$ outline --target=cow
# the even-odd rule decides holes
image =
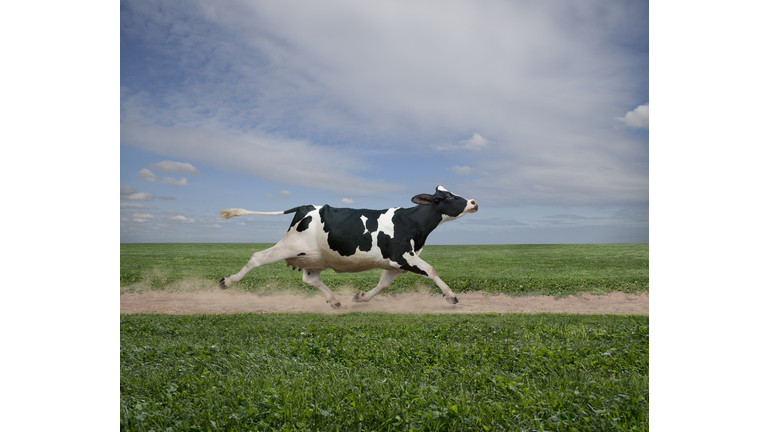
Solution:
[[[478,209],[478,202],[454,194],[438,185],[434,194],[418,194],[410,200],[418,206],[407,208],[398,207],[381,210],[338,208],[327,206],[304,205],[280,212],[259,212],[236,209],[219,210],[223,219],[246,215],[272,215],[295,214],[287,232],[279,242],[272,247],[253,254],[245,266],[237,273],[221,279],[218,287],[225,289],[240,281],[248,272],[261,266],[285,260],[289,266],[303,270],[303,282],[315,287],[324,293],[327,302],[334,308],[343,307],[337,297],[321,280],[320,274],[323,270],[332,269],[337,272],[357,272],[379,268],[383,269],[379,282],[371,291],[356,293],[352,302],[368,302],[380,292],[387,289],[399,274],[410,272],[425,276],[435,282],[448,302],[455,305],[459,301],[448,285],[441,280],[433,267],[419,257],[429,234],[442,223],[460,218],[468,213],[475,213]]]

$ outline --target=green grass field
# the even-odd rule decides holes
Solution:
[[[566,315],[400,315],[351,313],[340,315],[309,314],[174,316],[152,315],[121,315],[120,392],[120,430],[143,431],[283,430],[310,431],[392,431],[415,430],[444,431],[617,431],[648,430],[649,383],[648,378],[649,334],[647,316],[631,317]]]
[[[641,431],[649,429],[649,320],[648,316],[520,315],[437,315],[351,313],[343,314],[247,314],[198,316],[120,315],[120,415],[121,431],[204,431],[227,430],[354,431],[452,430],[483,431]],[[649,291],[648,245],[511,245],[503,246],[428,246],[421,255],[456,292],[479,290],[517,295],[547,294],[558,296],[616,291],[633,293]],[[262,244],[122,244],[121,249],[121,292],[180,289],[191,280],[203,289],[214,286],[221,277],[238,271],[253,252],[272,245]],[[233,288],[260,294],[286,289],[315,294],[317,289],[302,284],[300,274],[279,263],[254,270]],[[334,291],[343,286],[368,290],[376,284],[380,270],[354,274],[323,273],[324,280]],[[389,291],[396,293],[425,287],[437,293],[439,288],[422,276],[402,274]]]
[[[493,245],[471,246],[426,246],[421,257],[434,266],[443,280],[456,292],[482,291],[512,295],[531,295],[540,294],[564,296],[585,292],[596,294],[618,291],[629,293],[649,292],[649,245],[609,244],[590,245]],[[181,281],[196,280],[200,286],[213,287],[223,277],[237,272],[243,267],[253,252],[269,248],[272,244],[171,244],[121,244],[121,293],[151,289],[174,289]],[[253,270],[232,288],[257,293],[286,289],[316,293],[317,289],[302,283],[300,273],[289,269],[283,261]],[[323,279],[333,291],[343,286],[358,290],[371,290],[376,284],[382,270],[375,270],[351,274],[337,274],[330,270],[323,272]],[[421,285],[436,293],[440,290],[429,279],[413,274],[403,274],[395,281],[388,292],[392,294],[412,290]]]

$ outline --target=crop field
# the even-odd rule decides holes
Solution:
[[[603,431],[643,431],[649,429],[649,316],[542,314],[398,314],[353,312],[341,314],[257,314],[171,315],[127,314],[120,315],[120,429],[130,431],[284,430],[289,431]],[[456,292],[482,291],[521,296],[542,294],[565,296],[581,293],[649,292],[648,245],[508,245],[504,246],[427,246],[421,255]],[[238,271],[253,252],[272,245],[262,244],[122,244],[121,249],[121,293],[184,290],[183,284],[197,280],[202,290],[214,286],[221,277]],[[232,288],[261,295],[285,290],[316,294],[317,289],[302,284],[300,274],[279,263],[256,269]],[[331,288],[371,289],[376,283],[381,271],[339,275],[327,270],[322,276]],[[389,292],[410,292],[421,286],[438,293],[438,288],[421,276],[405,274],[396,280]]]
[[[404,430],[605,431],[648,429],[649,384],[648,379],[649,337],[647,316],[557,315],[435,315],[354,313],[341,315],[307,314],[167,315],[121,315],[120,413],[121,430],[149,431],[194,430],[400,431]]]
[[[456,292],[481,291],[511,295],[543,295],[564,296],[585,292],[599,294],[615,291],[634,293],[649,291],[649,245],[611,244],[591,245],[526,245],[426,246],[421,257],[436,268],[441,278]],[[215,286],[222,277],[238,272],[246,263],[252,253],[272,246],[272,244],[212,244],[208,243],[188,244],[159,244],[121,244],[121,292],[164,289],[173,291],[182,281],[195,280],[205,287]],[[261,294],[283,290],[316,293],[317,289],[302,283],[300,273],[289,269],[283,261],[253,270],[231,288]],[[323,273],[323,279],[333,291],[342,286],[356,290],[371,290],[378,281],[381,270],[341,274],[328,270]],[[437,293],[439,289],[429,279],[413,274],[404,274],[397,278],[388,291],[389,295],[413,290],[420,285]]]

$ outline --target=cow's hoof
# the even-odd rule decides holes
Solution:
[[[222,278],[219,282],[218,287],[221,289],[227,289],[226,283],[225,282],[225,278]]]
[[[364,299],[365,295],[365,292],[360,292],[356,294],[355,295],[352,300],[354,302],[365,302],[366,300]]]
[[[457,304],[459,302],[457,297],[446,297],[447,302],[451,304]]]

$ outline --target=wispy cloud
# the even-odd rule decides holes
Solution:
[[[176,162],[168,160],[170,161],[164,161],[157,163],[153,163],[149,164],[149,167],[168,172],[193,175],[200,176],[199,170],[192,165],[188,163]]]
[[[488,146],[489,141],[484,138],[478,133],[474,133],[471,138],[460,142],[463,146],[463,148],[475,151],[485,150]]]
[[[121,209],[132,209],[136,210],[147,209],[155,209],[156,207],[138,203],[121,203],[120,206]]]
[[[484,150],[488,148],[489,141],[481,136],[480,134],[474,133],[471,138],[457,142],[459,144],[437,145],[436,144],[433,148],[439,151],[447,151],[466,150],[479,151]]]
[[[152,219],[154,219],[154,216],[150,214],[134,214],[130,217],[133,222],[142,223],[146,222]]]
[[[472,174],[473,170],[473,169],[467,166],[460,166],[456,165],[448,169],[459,175],[468,175]]]
[[[275,195],[268,193],[267,196],[270,197],[279,197],[286,198],[291,196],[291,192],[286,190],[282,190],[276,195]]]
[[[168,220],[170,221],[182,223],[193,223],[196,221],[195,220],[181,215],[177,215],[177,216],[170,217]]]
[[[188,184],[187,179],[184,177],[178,180],[168,177],[166,177],[162,179],[162,183],[172,186],[187,186]]]
[[[157,182],[159,178],[157,175],[156,175],[150,170],[146,168],[142,168],[136,176],[136,177],[148,182]]]
[[[130,186],[126,185],[121,187],[120,192],[120,200],[132,200],[147,201],[151,201],[155,198],[155,194],[152,193],[140,192],[136,190]]]
[[[145,181],[154,183],[159,181],[164,184],[172,186],[186,186],[189,184],[185,176],[180,179],[176,179],[168,177],[161,178],[155,174],[150,170],[146,168],[142,168],[136,176],[136,177],[141,179]],[[158,164],[149,164],[152,166]]]
[[[275,138],[261,134],[238,135],[177,127],[147,126],[124,126],[121,130],[122,141],[152,151],[183,154],[192,159],[205,160],[220,168],[257,176],[266,179],[288,182],[293,184],[339,191],[365,191],[373,193],[404,191],[404,187],[383,181],[369,180],[350,173],[351,169],[360,170],[369,165],[347,152],[328,147],[314,146],[307,141]]]

